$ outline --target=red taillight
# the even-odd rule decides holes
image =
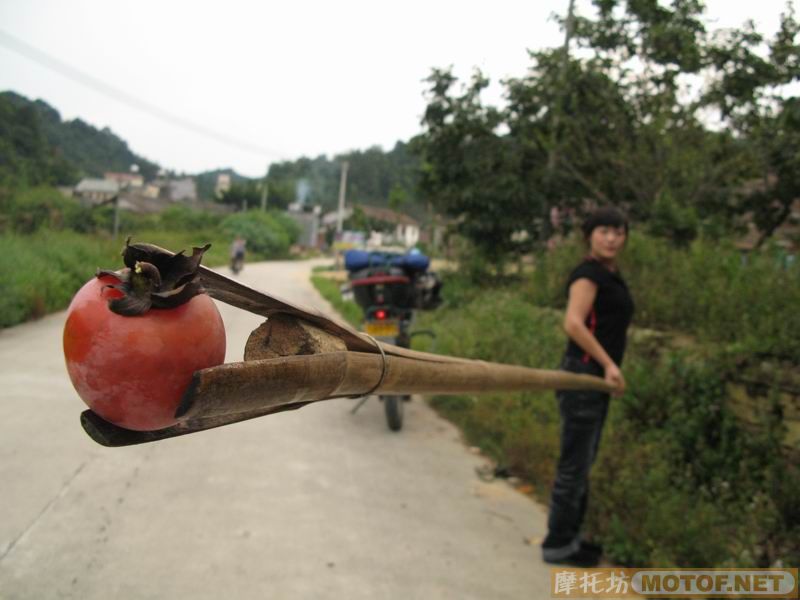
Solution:
[[[386,311],[382,309],[380,309],[375,312],[375,318],[378,320],[382,320],[386,319],[387,315]]]

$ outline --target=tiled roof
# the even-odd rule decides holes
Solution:
[[[100,179],[85,178],[79,182],[75,189],[77,193],[84,193],[97,192],[102,193],[115,194],[119,192],[119,185],[116,181]]]

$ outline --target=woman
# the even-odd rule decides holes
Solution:
[[[570,274],[567,285],[568,302],[563,326],[569,338],[561,368],[570,372],[590,374],[603,377],[616,388],[615,395],[621,395],[626,384],[620,368],[625,350],[627,329],[634,311],[632,298],[617,266],[617,256],[624,247],[628,233],[628,222],[616,208],[600,208],[588,216],[582,228],[589,250],[588,255]],[[551,501],[547,535],[542,546],[544,560],[549,563],[589,567],[597,565],[602,549],[581,539],[580,530],[587,507],[589,470],[595,458],[608,408],[609,395],[601,392],[563,391],[556,394],[562,421],[561,450]]]

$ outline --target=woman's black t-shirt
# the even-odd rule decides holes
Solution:
[[[621,365],[626,345],[626,333],[634,312],[634,303],[625,281],[619,273],[609,270],[596,260],[587,258],[570,273],[566,289],[568,296],[570,286],[578,279],[585,278],[597,284],[597,295],[586,321],[586,325],[617,366]],[[568,357],[575,358],[587,363],[591,361],[597,365],[596,361],[570,338],[568,342],[566,353]]]

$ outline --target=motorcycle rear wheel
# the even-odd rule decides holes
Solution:
[[[391,395],[393,396],[382,396],[381,398],[383,402],[388,428],[393,431],[401,431],[403,424],[404,400],[404,396]]]

